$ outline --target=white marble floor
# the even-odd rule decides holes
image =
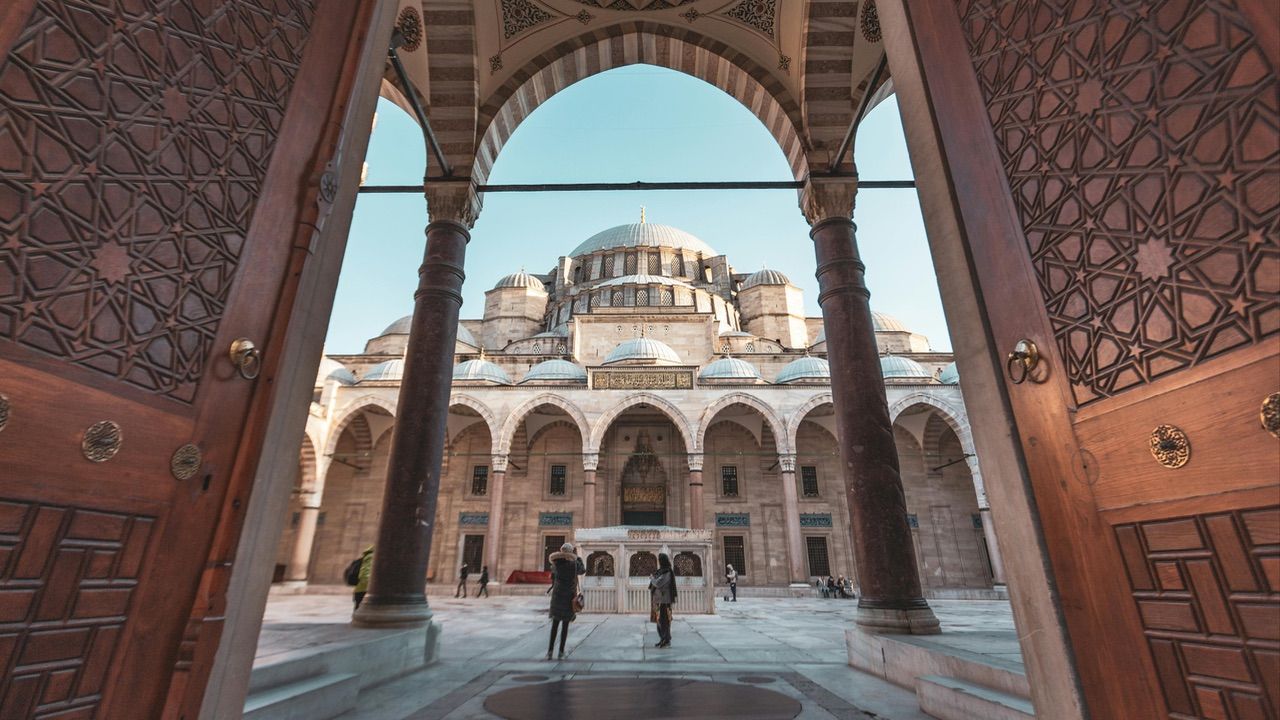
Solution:
[[[920,712],[913,693],[847,667],[844,630],[853,625],[854,601],[811,599],[744,599],[736,603],[718,602],[718,614],[676,616],[671,649],[657,650],[655,627],[639,615],[581,615],[571,628],[565,661],[544,661],[549,631],[545,598],[509,596],[467,600],[431,598],[432,606],[443,627],[440,663],[363,694],[360,709],[344,718],[493,718],[482,708],[483,698],[533,673],[543,678],[661,675],[736,682],[743,676],[772,678],[764,687],[797,697],[804,707],[801,718],[869,718],[915,720],[927,717]],[[317,644],[344,632],[351,608],[349,598],[332,595],[285,595],[273,597],[267,608],[257,656],[260,663],[281,652]],[[990,654],[1009,661],[1020,661],[1009,605],[998,601],[936,601],[931,603],[943,624],[945,641],[970,651]]]

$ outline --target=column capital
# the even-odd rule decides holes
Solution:
[[[506,472],[508,465],[508,456],[503,454],[496,454],[491,455],[490,468],[492,472]]]
[[[424,190],[427,202],[429,222],[453,222],[471,230],[482,207],[482,199],[476,191],[476,186],[469,177],[455,180],[431,180],[425,183]]]
[[[834,218],[851,220],[857,193],[857,176],[848,177],[809,177],[801,193],[801,209],[810,225],[814,226],[823,221]]]
[[[599,459],[599,453],[582,453],[582,460],[584,471],[589,471],[593,472],[598,469]]]
[[[796,470],[796,454],[780,454],[778,458],[780,466],[780,471],[786,473],[794,473]]]
[[[687,457],[689,469],[692,472],[701,472],[703,468],[704,457],[702,453],[690,453]]]

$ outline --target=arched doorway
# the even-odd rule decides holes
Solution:
[[[681,526],[687,524],[687,512],[683,505],[687,495],[682,486],[688,471],[688,451],[680,428],[669,414],[655,405],[647,403],[638,403],[627,408],[610,422],[599,447],[600,455],[597,481],[606,489],[604,523],[641,526],[662,525]]]
[[[436,524],[427,576],[432,582],[447,582],[454,578],[458,568],[464,562],[476,573],[484,565],[487,546],[491,539],[489,531],[493,491],[493,438],[488,411],[478,404],[457,402],[450,406],[447,421],[447,438],[441,471],[441,483],[436,512]]]
[[[375,541],[382,507],[387,462],[394,418],[380,406],[370,405],[359,410],[339,432],[329,451],[329,466],[324,481],[324,486],[308,575],[309,584],[343,584],[342,573],[348,563]]]
[[[835,432],[834,408],[829,400],[815,405],[800,417],[794,431],[794,448],[799,500],[803,513],[811,513],[809,507],[823,507],[818,518],[802,523],[805,577],[842,576],[851,578],[856,586],[858,569],[843,473]]]

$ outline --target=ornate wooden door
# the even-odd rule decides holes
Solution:
[[[257,456],[275,358],[271,339],[283,335],[299,258],[329,195],[319,181],[335,141],[329,121],[338,106],[347,38],[358,34],[356,3],[321,0],[210,1],[168,0],[16,0],[0,11],[0,717],[151,717],[198,699],[203,677],[192,669],[213,655],[234,542]],[[244,378],[227,352],[237,338],[248,338],[266,353],[245,355]]]
[[[967,254],[985,322],[969,325],[992,343],[999,364],[1023,337],[1036,343],[1041,359],[1021,383],[1022,363],[1010,364],[1004,383],[1088,710],[1093,718],[1275,718],[1280,711],[1280,270],[1280,83],[1277,76],[1277,8],[1266,0],[1105,3],[1071,0],[882,2],[886,42],[909,46],[904,54],[890,52],[908,126],[918,121],[938,150],[931,172],[946,175],[945,201],[958,220],[932,222],[930,231],[953,232]]]

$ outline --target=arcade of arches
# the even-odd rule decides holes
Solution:
[[[939,631],[925,593],[988,583],[981,570],[1005,573],[1034,705],[1051,718],[1276,717],[1280,704],[1280,504],[1277,499],[1280,374],[1280,9],[1266,0],[1183,2],[812,0],[239,0],[18,0],[0,5],[0,480],[2,713],[15,716],[193,717],[238,715],[272,573],[331,572],[319,555],[378,524],[371,590],[354,618],[359,626],[428,626],[427,572],[469,553],[458,527],[433,534],[434,519],[482,524],[497,538],[539,513],[581,513],[585,523],[751,516],[742,551],[751,582],[772,586],[784,546],[789,581],[807,577],[805,502],[832,516],[827,556],[859,579],[855,639]],[[640,61],[684,71],[738,98],[770,130],[796,181],[816,260],[825,348],[808,319],[777,304],[748,302],[744,279],[687,247],[648,243],[645,270],[614,245],[588,248],[554,271],[550,306],[531,283],[511,286],[537,302],[499,303],[473,348],[523,348],[581,365],[591,383],[543,375],[558,390],[526,409],[484,399],[532,373],[531,363],[459,359],[462,268],[490,169],[510,134],[541,102],[580,78]],[[298,484],[299,452],[377,95],[424,109],[439,135],[424,184],[430,225],[402,359],[350,381],[376,392],[309,442]],[[896,93],[965,393],[963,405],[894,396],[870,307],[851,217],[859,183],[847,148],[863,112]],[[603,315],[679,307],[705,320],[699,346],[692,326],[645,321],[638,337],[609,337]],[[498,567],[537,565],[523,547],[490,543],[470,553]],[[839,498],[816,460],[819,499],[804,498],[803,461],[840,458]],[[731,391],[698,379],[721,353],[738,397],[707,418],[700,412]],[[1002,548],[998,561],[964,517],[989,507]],[[554,451],[581,448],[562,479],[569,503],[539,497],[555,485]],[[737,500],[723,496],[725,455],[738,458]],[[621,393],[606,409],[552,395]],[[623,389],[663,382],[690,404]],[[369,510],[374,475],[386,464],[381,513]],[[825,359],[831,421],[814,399]],[[298,521],[277,559],[295,485]],[[783,540],[760,530],[773,507],[782,516]],[[391,45],[403,57],[407,82],[386,67]],[[587,344],[547,352],[562,337]]]

